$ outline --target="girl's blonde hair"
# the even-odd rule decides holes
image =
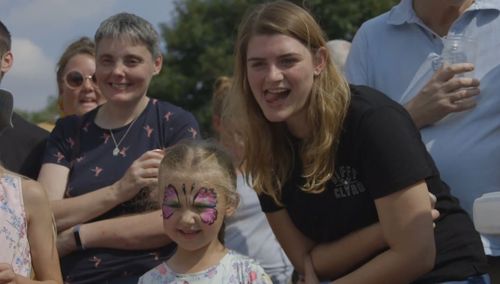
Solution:
[[[203,186],[209,186],[223,191],[229,205],[236,207],[238,205],[239,199],[236,189],[236,172],[233,165],[231,157],[221,146],[214,141],[210,140],[184,140],[176,144],[167,148],[161,163],[159,173],[159,185],[162,192],[169,183],[169,180],[173,178],[177,180],[192,180]]]
[[[231,95],[232,79],[226,76],[221,76],[216,79],[213,87],[212,100],[212,119],[215,132],[218,142],[228,150],[232,156],[233,162],[237,168],[240,168],[243,148],[241,136],[233,124],[228,121],[222,122],[224,104],[227,99],[227,97]],[[223,130],[219,127],[223,124]],[[219,124],[216,128],[215,124]]]
[[[226,76],[219,76],[216,80],[213,86],[212,100],[211,105],[212,103],[212,115],[221,116],[222,114],[223,107],[223,103],[230,91],[232,83],[232,79],[230,77]]]
[[[281,188],[290,176],[296,159],[301,158],[305,182],[302,186],[302,190],[313,193],[318,193],[323,191],[328,180],[332,178],[334,171],[334,159],[342,125],[350,102],[350,92],[348,84],[337,68],[331,62],[325,35],[313,17],[304,9],[290,2],[284,1],[277,1],[270,3],[260,4],[246,14],[239,27],[235,51],[235,68],[233,88],[225,103],[224,119],[236,119],[244,139],[245,153],[243,161],[246,169],[246,174],[252,177],[254,190],[269,195],[279,204],[281,203]],[[285,35],[295,38],[308,48],[313,56],[321,48],[325,48],[326,58],[326,66],[320,74],[315,76],[311,92],[305,106],[306,110],[306,123],[314,132],[300,143],[297,157],[285,123],[270,123],[264,116],[251,91],[247,77],[246,62],[248,42],[255,35]]]

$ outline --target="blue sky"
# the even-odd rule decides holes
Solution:
[[[48,96],[57,96],[57,91],[55,75],[55,66],[59,56],[68,44],[81,36],[88,36],[92,38],[100,22],[113,14],[124,11],[136,14],[148,20],[158,29],[159,23],[168,23],[172,19],[174,8],[174,0],[0,0],[0,19],[10,30],[13,40],[14,66],[4,78],[1,84],[1,88],[11,91],[14,96],[15,108],[30,111],[40,110],[47,105]]]

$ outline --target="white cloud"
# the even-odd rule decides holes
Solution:
[[[43,53],[42,49],[28,39],[22,38],[13,38],[12,49],[14,56],[14,63],[12,69],[6,74],[2,83],[2,88],[6,89],[12,92],[14,96],[15,107],[22,106],[21,109],[30,111],[42,109],[47,103],[47,97],[50,95],[55,96],[57,93],[56,88],[54,67],[55,63]]]
[[[161,22],[168,22],[171,17],[174,5],[172,0],[148,0],[144,1],[136,0],[0,0],[0,18],[9,29],[14,39],[13,50],[15,60],[13,68],[3,79],[1,87],[12,91],[15,97],[15,106],[20,109],[32,111],[42,109],[47,104],[47,97],[57,95],[55,79],[55,65],[60,55],[69,43],[82,36],[92,37],[100,22],[106,18],[118,12],[127,11],[143,17],[156,26]]]

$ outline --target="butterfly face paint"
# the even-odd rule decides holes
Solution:
[[[180,203],[178,193],[176,189],[173,185],[169,184],[165,189],[164,192],[164,196],[162,206],[162,214],[164,219],[169,219],[173,214],[175,209],[180,208]]]
[[[193,206],[199,210],[201,220],[206,224],[211,225],[217,220],[218,212],[216,208],[217,202],[217,194],[213,188],[209,188],[202,187],[198,191],[193,198]]]
[[[163,219],[170,219],[177,209],[179,209],[184,206],[188,206],[196,211],[199,215],[202,222],[208,225],[212,225],[216,221],[218,216],[217,205],[217,196],[216,191],[212,188],[201,187],[194,195],[192,195],[195,190],[195,186],[193,183],[190,190],[186,190],[185,184],[182,184],[181,196],[183,194],[182,203],[177,190],[171,183],[164,189],[164,196],[162,206]],[[193,196],[191,202],[189,202],[188,196]]]

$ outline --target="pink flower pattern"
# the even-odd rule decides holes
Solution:
[[[121,147],[121,148],[119,152],[119,153],[122,157],[126,157],[127,156],[126,153],[129,148],[130,147]]]
[[[169,121],[171,117],[173,114],[172,112],[167,112],[164,116],[165,120],[168,121]]]
[[[82,131],[83,130],[86,132],[88,132],[88,127],[90,126],[90,122],[88,122],[82,127]]]
[[[111,137],[109,133],[107,132],[103,132],[102,136],[101,136],[104,141],[104,142],[102,143],[107,144],[110,137]]]
[[[163,283],[182,284],[218,284],[222,283],[241,284],[273,284],[270,278],[265,272],[263,268],[254,260],[230,250],[221,260],[219,263],[203,271],[187,274],[178,274],[174,271],[165,263],[163,263],[149,271],[140,278],[138,284],[159,284]]]
[[[15,273],[28,277],[31,275],[31,263],[30,246],[27,237],[27,217],[24,209],[21,178],[6,174],[0,177],[0,252],[3,260],[8,259],[13,267]]]
[[[143,127],[146,132],[148,138],[150,138],[152,133],[153,133],[154,130],[148,125],[146,125]]]
[[[90,170],[93,172],[94,172],[96,177],[98,177],[103,170],[103,169],[97,166],[94,168]]]
[[[193,139],[196,139],[198,134],[197,130],[191,127],[191,128],[188,129],[188,132],[191,133]]]
[[[54,155],[57,159],[57,163],[59,163],[66,157],[60,152],[58,152]]]

